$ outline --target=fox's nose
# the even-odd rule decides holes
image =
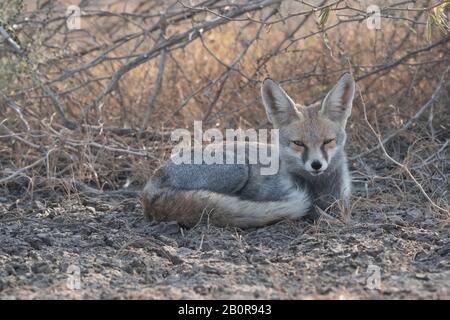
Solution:
[[[320,170],[322,166],[321,162],[320,162],[316,160],[312,162],[311,165],[312,168],[317,171],[318,170]]]

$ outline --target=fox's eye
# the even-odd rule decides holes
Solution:
[[[333,139],[329,139],[324,141],[323,145],[326,145],[331,143],[335,141],[334,137]]]
[[[290,141],[293,143],[298,146],[303,147],[305,148],[306,146],[303,142],[299,141]]]

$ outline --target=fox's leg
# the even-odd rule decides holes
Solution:
[[[311,188],[313,192],[314,198],[313,208],[308,216],[308,219],[313,221],[320,217],[320,212],[314,208],[316,206],[335,217],[339,217],[342,215],[346,216],[350,209],[351,185],[351,176],[345,162],[343,162],[339,169],[335,173],[332,179],[328,178],[321,181]],[[334,209],[326,211],[330,208]]]

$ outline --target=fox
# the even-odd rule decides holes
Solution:
[[[348,207],[351,194],[351,179],[346,154],[344,149],[347,138],[345,127],[351,112],[355,89],[355,81],[350,73],[344,73],[321,102],[306,106],[295,103],[275,80],[268,78],[262,82],[261,95],[268,120],[278,132],[279,156],[279,170],[273,175],[261,175],[260,164],[176,164],[170,159],[162,165],[148,181],[143,189],[142,196],[144,215],[151,220],[160,221],[175,221],[187,228],[195,226],[204,220],[219,227],[256,228],[266,226],[285,219],[294,220],[310,216],[317,216],[316,206],[324,211],[337,200],[341,201]]]

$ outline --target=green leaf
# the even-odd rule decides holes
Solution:
[[[431,41],[432,33],[432,25],[433,19],[430,14],[427,16],[426,25],[425,36],[427,41]]]
[[[450,27],[448,23],[448,19],[446,14],[445,11],[446,7],[450,5],[450,1],[446,1],[440,5],[435,7],[430,15],[431,16],[434,23],[440,29],[443,34],[447,34],[450,30]]]
[[[319,15],[319,25],[322,29],[323,28],[329,17],[329,16],[331,9],[330,7],[324,7],[326,8],[322,8]]]

